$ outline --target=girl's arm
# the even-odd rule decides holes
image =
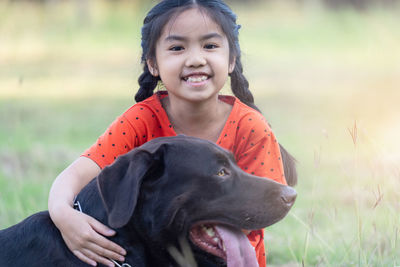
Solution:
[[[48,205],[50,216],[54,223],[60,231],[65,242],[68,247],[73,253],[77,257],[88,264],[95,266],[97,262],[109,266],[115,266],[108,258],[124,262],[125,250],[121,247],[103,236],[113,236],[116,232],[102,224],[93,218],[74,209],[73,208],[73,202],[74,198],[81,190],[85,186],[96,176],[100,173],[100,168],[95,162],[88,158],[84,157],[80,157],[64,170],[55,180],[51,188],[49,196]]]

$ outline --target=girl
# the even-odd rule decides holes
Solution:
[[[107,165],[112,163],[118,156],[154,138],[182,134],[210,140],[233,152],[240,167],[246,171],[258,176],[271,178],[286,185],[279,146],[266,121],[256,109],[246,78],[242,74],[241,54],[238,39],[238,30],[240,26],[236,24],[236,16],[222,0],[163,0],[146,15],[142,29],[142,42],[144,70],[139,79],[140,88],[135,97],[137,103],[114,121],[96,143],[85,152],[56,178],[49,195],[49,209],[52,220],[59,229],[69,249],[82,261],[95,266],[97,262],[110,266],[114,266],[111,260],[124,261],[125,250],[105,237],[112,236],[115,232],[92,218],[73,209],[73,200],[80,190]],[[266,262],[262,229],[248,233],[248,238],[255,249],[260,266],[265,266]],[[219,94],[230,75],[232,93],[236,96],[223,96]],[[153,93],[155,87],[160,84],[165,87],[165,91]]]

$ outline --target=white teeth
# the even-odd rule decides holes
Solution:
[[[206,231],[209,236],[211,237],[215,236],[215,233],[213,229],[212,228],[208,228],[210,229],[206,229],[208,230]]]
[[[222,247],[223,251],[226,251],[226,248],[224,244],[218,236],[217,237],[213,227],[209,227],[205,225],[201,225],[202,230],[210,237],[211,237],[214,242],[218,244],[222,244]]]
[[[213,228],[207,227],[203,225],[202,224],[202,228],[205,233],[207,233],[208,236],[213,237],[215,236],[215,232]]]
[[[197,82],[201,82],[207,80],[207,76],[199,76],[193,77],[195,76],[191,76],[187,78],[187,81],[190,82],[194,83]]]

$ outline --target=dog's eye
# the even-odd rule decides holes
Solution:
[[[225,170],[226,169],[222,169],[216,174],[221,177],[221,176],[225,176],[227,174]]]

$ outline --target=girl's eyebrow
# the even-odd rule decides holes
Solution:
[[[188,38],[183,36],[177,35],[168,35],[164,40],[165,42],[178,41],[187,41],[188,39]],[[222,35],[221,35],[218,33],[210,33],[205,35],[204,35],[199,39],[202,41],[209,39],[215,38],[219,39],[223,39]]]

